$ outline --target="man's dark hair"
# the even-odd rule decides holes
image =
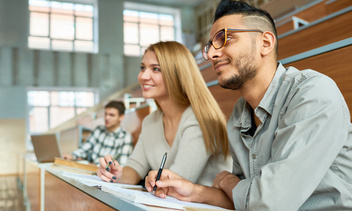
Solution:
[[[118,110],[119,114],[119,115],[123,115],[125,112],[125,106],[123,102],[119,101],[110,101],[106,106],[105,104],[105,108],[114,108]]]
[[[268,31],[268,27],[270,30],[275,36],[277,41],[277,33],[274,21],[270,14],[267,11],[256,8],[251,6],[245,2],[241,1],[229,0],[221,0],[216,10],[214,17],[214,21],[215,23],[218,19],[227,15],[231,15],[236,14],[242,15],[245,17],[258,17],[267,21],[270,26],[267,27],[263,29],[263,28],[258,28],[264,31]],[[265,27],[266,24],[261,24],[259,20],[259,18],[257,25],[262,26],[262,25]],[[252,22],[257,22],[257,21],[252,20]]]

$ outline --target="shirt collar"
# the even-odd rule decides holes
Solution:
[[[275,102],[276,96],[279,90],[280,86],[285,74],[286,70],[281,63],[278,63],[278,66],[273,78],[263,98],[260,102],[258,106],[255,110],[255,112],[261,121],[264,122],[264,121],[266,117],[265,113],[267,112],[271,115],[273,111]],[[236,121],[234,125],[240,127],[244,129],[249,129],[251,126],[251,110],[250,106],[247,102],[243,104],[243,105],[241,117]]]
[[[278,66],[273,78],[263,98],[259,104],[258,107],[263,109],[271,115],[273,111],[276,97],[280,87],[285,74],[286,70],[282,65],[281,63],[278,63]]]
[[[105,131],[108,133],[113,133],[117,134],[122,130],[121,127],[116,128],[113,132],[109,132],[107,128],[105,126]]]

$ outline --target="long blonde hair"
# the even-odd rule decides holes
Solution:
[[[222,153],[226,156],[229,155],[229,150],[226,126],[226,118],[215,99],[210,92],[200,72],[193,56],[185,46],[175,41],[169,41],[165,42],[160,42],[150,45],[145,51],[154,51],[159,62],[164,82],[171,97],[177,102],[184,105],[191,105],[192,108],[199,123],[201,128],[206,149],[213,154],[218,155]],[[157,102],[157,104],[159,109],[161,109]]]

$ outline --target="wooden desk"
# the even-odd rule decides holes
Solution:
[[[39,164],[34,160],[36,155],[32,154],[27,154],[23,156],[23,169],[22,174],[23,194],[24,202],[26,206],[30,207],[30,210],[43,210],[43,206],[41,206],[41,205],[43,201],[41,197],[41,190],[42,192],[41,185],[41,169],[39,168]]]
[[[32,210],[99,210],[133,210],[140,211],[149,210],[153,211],[170,210],[163,208],[153,207],[135,203],[118,198],[111,194],[103,191],[95,187],[90,187],[69,178],[62,176],[60,172],[50,167],[52,163],[39,164],[26,156],[24,157],[23,174],[23,192],[26,203],[28,203]]]
[[[76,181],[72,179],[61,176],[61,174],[54,170],[50,168],[46,168],[45,179],[45,210],[50,210],[54,207],[58,210],[108,210],[150,210],[150,207],[145,206],[140,204],[136,204],[118,198],[95,187],[90,187]]]

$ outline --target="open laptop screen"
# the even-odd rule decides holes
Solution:
[[[44,162],[54,162],[56,156],[57,157],[61,157],[61,153],[56,134],[45,134],[43,135],[31,135],[31,139],[34,149],[35,154],[37,158],[37,161],[41,163]]]

